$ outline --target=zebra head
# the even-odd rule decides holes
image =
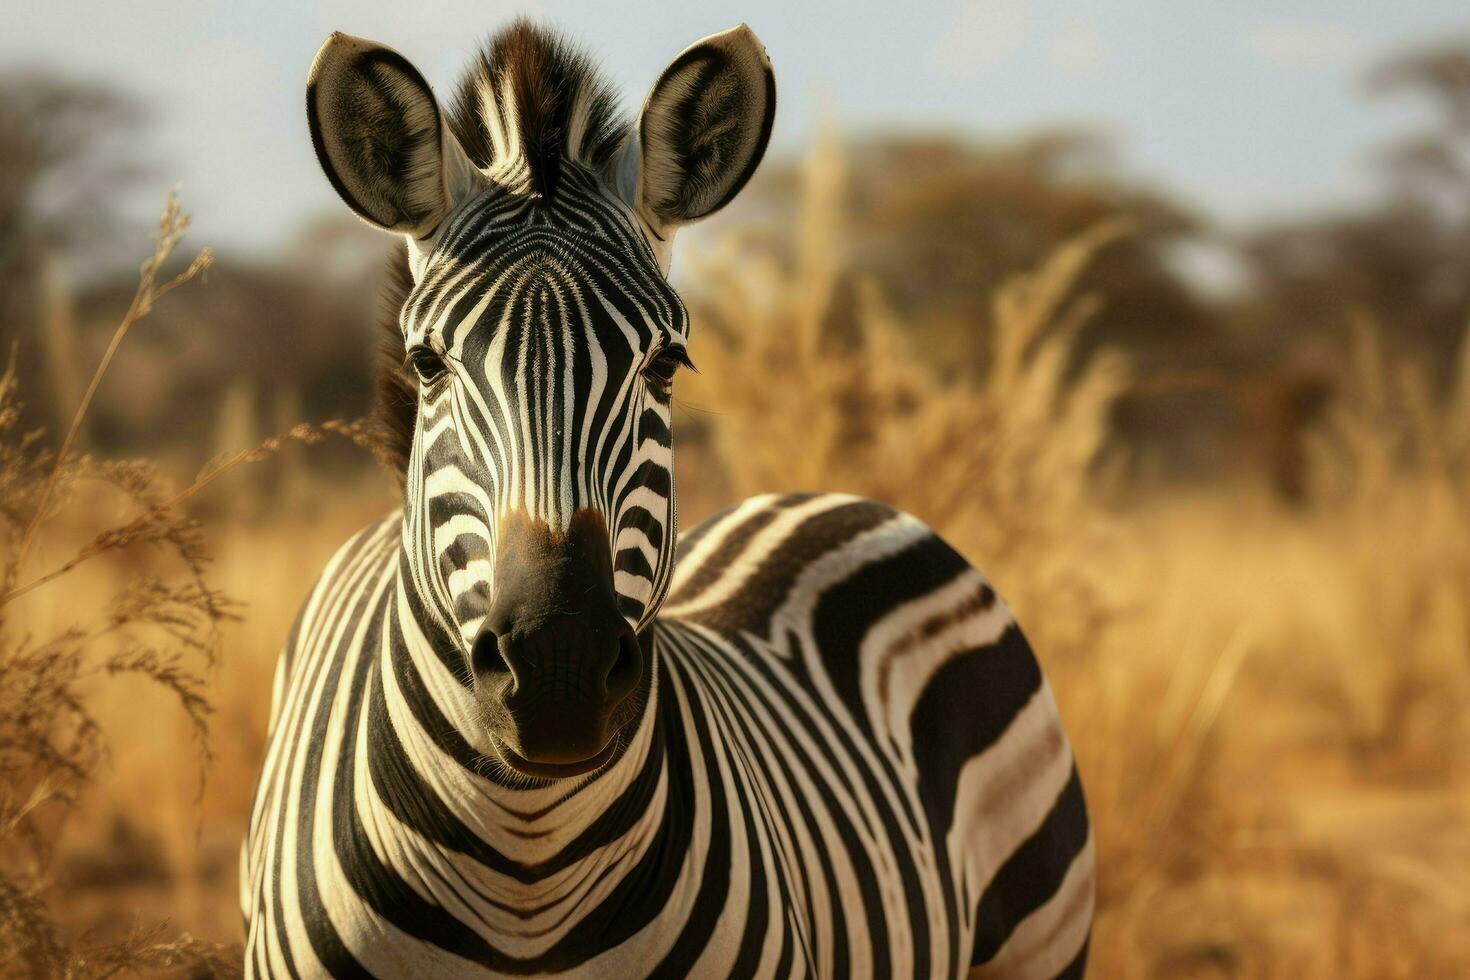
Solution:
[[[308,119],[318,159],[339,196],[367,223],[405,236],[411,283],[398,320],[406,363],[403,393],[416,406],[405,474],[404,534],[412,604],[451,650],[443,651],[474,693],[477,714],[506,765],[534,776],[570,775],[600,767],[616,752],[618,730],[637,717],[647,673],[640,637],[664,599],[671,571],[676,521],[669,405],[674,374],[687,361],[687,313],[666,279],[674,231],[721,208],[742,188],[764,154],[775,110],[774,76],[761,44],[744,25],[703,40],[682,52],[655,82],[635,127],[622,121],[583,55],[521,21],[497,37],[473,65],[445,115],[419,72],[399,54],[375,43],[334,33],[319,51],[308,80]]]

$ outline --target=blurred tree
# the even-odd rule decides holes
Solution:
[[[71,283],[78,270],[89,271],[119,261],[123,222],[117,204],[125,188],[149,170],[142,161],[139,133],[147,117],[136,101],[95,84],[66,80],[41,72],[0,75],[0,339],[17,340],[24,376],[47,379],[47,383],[27,385],[28,410],[54,432],[56,419],[74,408],[77,378],[86,376],[74,357],[75,338],[70,313]],[[10,343],[4,343],[0,358],[8,358]]]
[[[37,273],[35,266],[45,254],[65,251],[73,264],[89,268],[119,260],[123,226],[117,205],[122,191],[152,169],[144,164],[139,136],[148,116],[134,99],[99,85],[34,72],[0,77],[0,280],[4,302],[21,303]],[[7,314],[3,322],[16,322]]]
[[[109,400],[96,422],[96,438],[111,447],[126,449],[170,444],[191,446],[193,456],[241,446],[216,446],[223,391],[230,386],[236,393],[245,442],[302,421],[365,415],[371,406],[379,293],[388,243],[352,217],[333,218],[312,222],[276,257],[263,261],[223,253],[203,288],[181,293],[151,315],[148,330],[134,337],[118,355],[116,373],[139,382],[127,400]],[[98,336],[126,301],[128,282],[121,274],[93,284],[79,296],[77,317],[85,333]]]
[[[355,221],[344,219],[307,224],[299,240],[268,264],[224,255],[203,288],[182,294],[155,313],[148,327],[121,350],[114,376],[127,379],[125,397],[102,397],[88,418],[89,438],[97,445],[127,452],[185,445],[192,460],[224,447],[214,446],[222,391],[233,384],[255,436],[298,421],[364,413],[370,402],[377,286],[383,262],[384,243]],[[134,289],[133,258],[143,227],[119,207],[134,183],[158,169],[145,163],[147,114],[137,101],[110,88],[34,72],[0,76],[0,360],[9,356],[9,340],[17,339],[32,420],[52,432],[63,431],[84,381]]]
[[[1409,51],[1385,62],[1368,77],[1369,90],[1382,94],[1410,94],[1430,103],[1434,119],[1428,127],[1400,139],[1383,155],[1398,179],[1398,190],[1403,196],[1439,206],[1440,216],[1451,225],[1470,219],[1470,37],[1455,43]]]
[[[991,299],[997,286],[1009,276],[1037,265],[1061,243],[1108,218],[1127,217],[1136,232],[1101,255],[1081,287],[1101,289],[1105,305],[1083,336],[1079,357],[1104,342],[1129,349],[1147,369],[1172,368],[1206,355],[1216,345],[1217,319],[1208,305],[1197,296],[1173,260],[1173,248],[1203,230],[1201,221],[1182,207],[1117,175],[1108,143],[1097,133],[1058,129],[1010,143],[981,144],[940,136],[879,137],[858,141],[849,148],[843,264],[877,280],[887,301],[925,331],[916,341],[941,366],[980,373],[985,365]],[[790,250],[790,230],[781,217],[793,213],[800,180],[791,165],[775,165],[758,182],[764,200],[751,208],[775,250]]]
[[[1381,202],[1360,213],[1328,216],[1262,229],[1246,238],[1242,250],[1259,288],[1242,316],[1258,330],[1261,349],[1291,360],[1310,345],[1340,363],[1348,356],[1348,314],[1354,307],[1368,311],[1404,351],[1431,364],[1437,383],[1448,383],[1454,354],[1470,315],[1470,101],[1470,39],[1466,40],[1409,50],[1388,60],[1368,75],[1366,89],[1375,96],[1413,97],[1430,108],[1428,124],[1393,141],[1376,155],[1383,181]]]

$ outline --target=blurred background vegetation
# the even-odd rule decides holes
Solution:
[[[1370,316],[1397,354],[1427,365],[1437,394],[1447,391],[1470,304],[1470,47],[1442,43],[1387,58],[1363,79],[1366,96],[1428,105],[1422,129],[1365,149],[1377,185],[1368,205],[1227,230],[1205,218],[1208,202],[1181,200],[1127,171],[1106,132],[1082,128],[1045,129],[990,141],[947,134],[866,135],[844,143],[843,236],[833,260],[844,270],[834,320],[848,318],[858,279],[871,280],[911,327],[911,345],[944,376],[978,377],[985,367],[990,298],[999,282],[1038,263],[1062,242],[1108,218],[1127,217],[1134,232],[1098,259],[1081,284],[1106,298],[1079,340],[1080,355],[1106,346],[1128,354],[1136,375],[1112,419],[1113,433],[1151,478],[1167,483],[1256,478],[1290,501],[1305,502],[1303,436],[1343,391],[1353,317]],[[285,420],[362,414],[372,354],[361,327],[374,316],[384,243],[349,216],[330,214],[307,219],[271,259],[243,258],[211,271],[209,288],[179,297],[123,355],[132,397],[100,404],[90,421],[96,446],[116,451],[198,450],[211,444],[218,412],[178,412],[178,405],[224,402],[251,425],[273,430]],[[145,158],[149,111],[114,89],[35,72],[4,77],[0,106],[0,321],[20,343],[25,375],[50,381],[28,397],[36,422],[55,430],[135,285],[130,261],[140,239],[111,206],[123,190],[163,184],[167,167]],[[732,228],[749,250],[790,257],[802,184],[797,158],[771,159],[740,203]]]
[[[1130,170],[1105,129],[1048,126],[991,140],[939,130],[815,135],[802,153],[775,154],[717,230],[681,243],[677,277],[695,318],[693,354],[702,371],[676,391],[681,510],[687,525],[745,493],[800,487],[848,490],[888,499],[933,523],[997,583],[1030,633],[1062,701],[1097,822],[1101,871],[1096,976],[1452,976],[1470,965],[1470,338],[1470,43],[1435,40],[1388,55],[1361,79],[1362,98],[1414,100],[1420,129],[1370,147],[1374,188],[1356,206],[1222,227],[1207,207]],[[187,504],[215,560],[209,582],[242,602],[238,619],[211,620],[213,659],[195,666],[214,751],[202,792],[188,745],[201,713],[168,711],[144,678],[97,676],[76,689],[111,742],[42,837],[0,864],[24,868],[67,941],[98,944],[160,924],[221,944],[239,941],[233,864],[264,735],[273,656],[315,572],[349,532],[393,504],[393,483],[352,440],[293,446],[230,473]],[[345,216],[310,217],[277,254],[224,260],[162,302],[122,345],[78,438],[96,459],[144,457],[182,482],[204,461],[297,425],[368,413],[379,278],[389,243]],[[137,285],[138,230],[116,206],[130,188],[167,184],[168,165],[149,156],[150,109],[118,89],[33,70],[0,77],[0,355],[14,348],[23,411],[7,432],[43,430],[42,449],[58,442]],[[76,621],[78,596],[106,595],[170,560],[147,546],[112,553],[0,610],[0,633],[43,636]],[[130,509],[78,478],[35,550],[40,573]],[[37,774],[8,772],[3,800],[34,796]],[[30,963],[13,939],[0,944],[7,971]]]

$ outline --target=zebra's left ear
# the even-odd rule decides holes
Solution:
[[[723,207],[740,191],[760,163],[770,137],[776,107],[775,75],[762,43],[745,24],[699,41],[682,52],[661,74],[647,97],[639,122],[637,181],[634,192],[637,211],[659,240],[666,243],[679,226],[704,218]]]

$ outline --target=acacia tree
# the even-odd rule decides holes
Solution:
[[[1395,346],[1427,362],[1441,387],[1448,384],[1453,357],[1470,314],[1470,144],[1470,40],[1409,50],[1387,60],[1367,76],[1365,90],[1374,97],[1418,100],[1432,109],[1428,123],[1393,140],[1374,153],[1383,184],[1379,204],[1365,211],[1267,228],[1246,240],[1244,253],[1260,286],[1257,306],[1249,315],[1265,345],[1314,343],[1341,358],[1354,309],[1379,322]]]

